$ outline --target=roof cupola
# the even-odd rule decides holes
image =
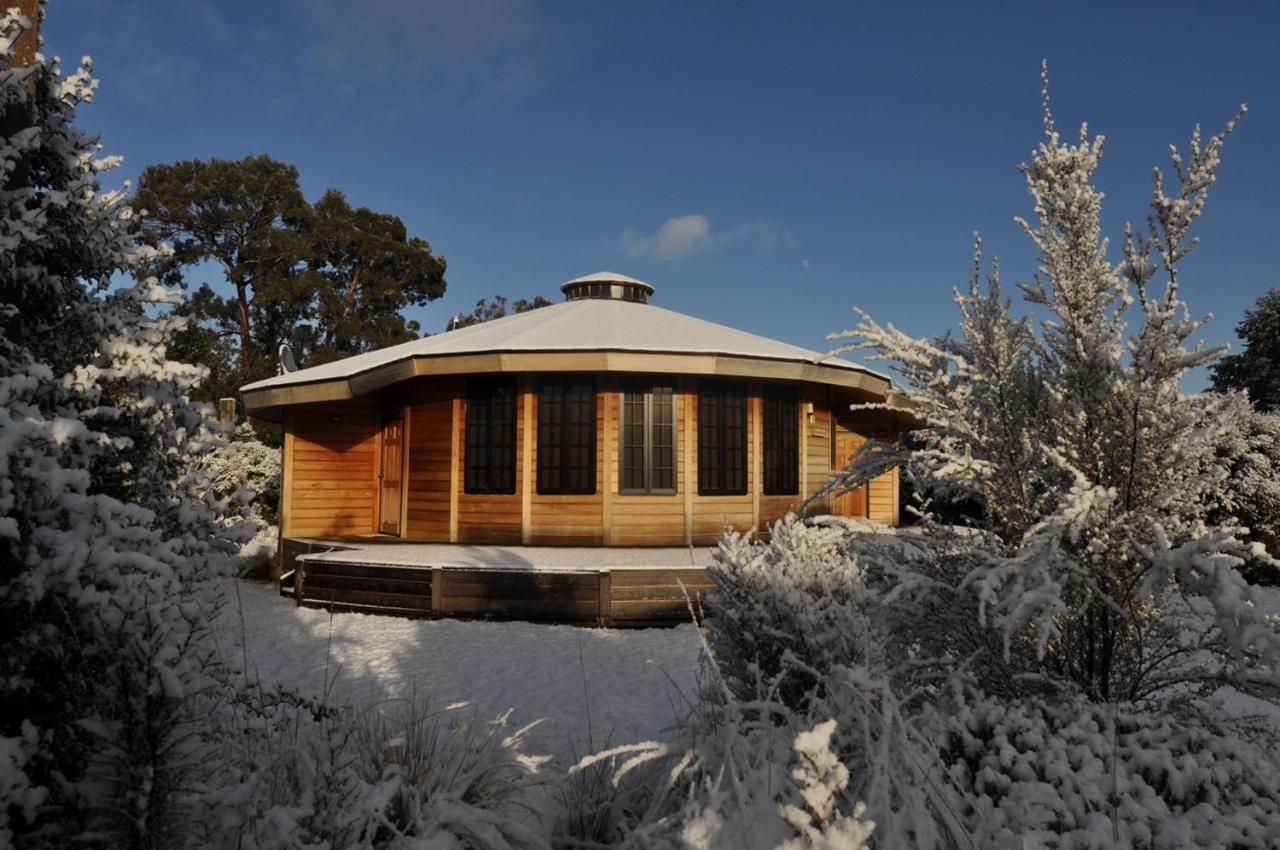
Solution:
[[[654,292],[654,287],[645,282],[613,272],[603,271],[565,282],[561,287],[567,301],[589,299],[618,300],[647,303]]]

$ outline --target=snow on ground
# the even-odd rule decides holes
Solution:
[[[223,652],[246,659],[249,670],[264,683],[279,683],[318,696],[332,682],[331,701],[367,706],[383,700],[424,694],[438,709],[463,701],[478,720],[487,721],[512,708],[512,722],[518,725],[545,718],[532,734],[528,750],[572,758],[611,744],[664,738],[695,696],[699,657],[698,633],[692,624],[669,628],[617,630],[511,622],[421,620],[300,608],[269,585],[244,580],[227,586],[230,604],[219,625]]]

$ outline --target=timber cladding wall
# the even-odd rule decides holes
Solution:
[[[867,515],[870,520],[896,526],[899,522],[899,481],[898,470],[894,469],[871,480],[867,485]],[[883,413],[867,412],[841,412],[838,407],[836,418],[836,431],[860,435],[859,444],[867,439],[873,439],[892,445],[897,445],[897,428],[891,417]],[[841,458],[838,465],[843,465],[848,459]]]
[[[300,405],[289,409],[285,416],[285,485],[282,497],[282,536],[303,537],[361,534],[373,532],[376,512],[378,447],[380,431],[380,414],[373,402],[365,399],[346,402]]]
[[[802,396],[802,415],[804,420],[801,445],[802,463],[802,492],[805,498],[811,497],[828,484],[833,470],[834,434],[831,391],[825,386],[806,384]],[[830,498],[815,501],[807,511],[808,515],[827,513],[831,510]]]
[[[463,389],[460,381],[442,380],[414,383],[407,388],[405,400],[408,408],[406,443],[408,447],[408,475],[406,481],[407,518],[405,538],[442,542],[450,540],[452,465],[457,450],[453,441],[454,427],[453,416],[454,400]]]
[[[466,381],[458,377],[415,378],[376,398],[294,406],[286,412],[285,485],[281,522],[284,536],[313,537],[365,534],[375,530],[381,425],[384,416],[403,416],[406,427],[407,466],[405,478],[403,538],[411,540],[509,545],[623,546],[713,544],[726,525],[745,532],[755,528],[762,532],[831,480],[836,433],[855,432],[892,442],[897,431],[891,416],[847,412],[849,398],[836,401],[830,387],[803,384],[795,414],[799,435],[799,494],[763,494],[763,382],[747,382],[747,493],[703,496],[698,493],[698,378],[680,378],[675,385],[676,492],[672,494],[623,494],[619,487],[620,375],[597,375],[596,492],[574,496],[537,493],[537,375],[522,375],[516,402],[515,493],[473,494],[464,493]],[[868,485],[867,507],[872,520],[897,522],[897,477],[891,472]],[[809,506],[809,514],[830,512],[829,498]]]

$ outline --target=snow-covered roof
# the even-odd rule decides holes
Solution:
[[[818,364],[887,379],[855,363],[645,303],[606,299],[583,299],[556,304],[261,380],[240,388],[245,392],[345,379],[398,362],[416,359],[487,353],[548,352],[585,352],[592,351],[713,355]]]

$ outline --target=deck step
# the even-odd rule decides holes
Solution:
[[[278,581],[278,586],[280,595],[287,598],[295,598],[295,570],[289,570],[281,575]]]

